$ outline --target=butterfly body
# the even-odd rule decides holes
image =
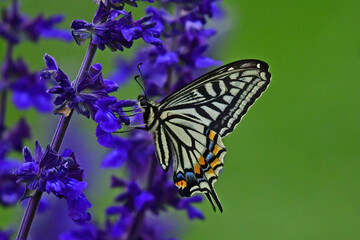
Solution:
[[[139,104],[143,112],[144,122],[147,130],[153,134],[156,154],[160,164],[164,171],[168,171],[171,154],[173,159],[174,177],[174,183],[179,189],[180,195],[188,197],[199,191],[206,195],[215,210],[213,199],[218,207],[222,212],[221,203],[214,189],[214,184],[222,168],[226,151],[222,139],[234,129],[248,109],[266,88],[270,81],[271,76],[266,63],[258,60],[242,60],[228,64],[210,72],[195,80],[164,99],[159,104],[151,101],[142,96],[138,97]]]

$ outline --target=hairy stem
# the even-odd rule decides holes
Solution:
[[[28,235],[34,218],[41,198],[42,196],[42,192],[36,191],[35,195],[29,199],[23,218],[18,231],[17,240],[26,240]],[[64,137],[70,121],[73,111],[66,117],[62,115],[60,119],[56,129],[50,146],[54,151],[58,152],[62,143]],[[96,52],[96,45],[90,43],[83,61],[77,76],[74,82],[76,86],[81,78],[89,69],[93,59]]]

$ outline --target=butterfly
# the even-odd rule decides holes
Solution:
[[[140,95],[138,99],[138,103],[142,111],[146,130],[152,133],[155,146],[156,156],[163,170],[168,171],[172,156],[174,173],[173,178],[175,184],[178,188],[181,196],[189,197],[195,193],[200,192],[206,196],[216,212],[215,202],[221,213],[223,209],[214,188],[214,184],[218,177],[219,173],[223,168],[226,151],[222,139],[234,130],[249,108],[267,87],[272,75],[268,72],[269,66],[265,62],[258,60],[241,60],[220,67],[198,78],[165,98],[159,104]]]

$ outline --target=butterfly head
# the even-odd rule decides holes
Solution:
[[[141,94],[138,98],[138,102],[141,108],[143,109],[147,108],[147,105],[148,101],[146,97],[142,95]]]

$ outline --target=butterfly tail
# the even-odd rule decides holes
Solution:
[[[214,198],[215,202],[221,213],[223,212],[223,209],[219,199],[215,191],[213,189],[213,191],[209,193],[209,192],[204,193],[205,195],[208,199],[210,203],[211,204],[214,211],[215,212],[216,212],[216,208],[213,201]]]

